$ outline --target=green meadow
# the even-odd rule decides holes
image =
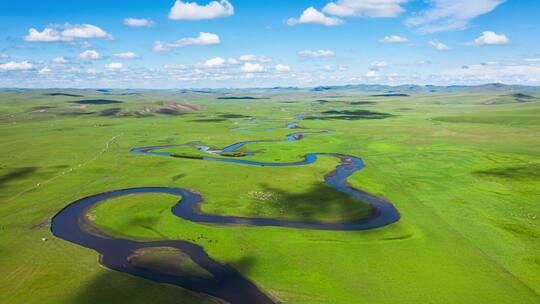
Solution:
[[[150,186],[186,188],[203,195],[202,211],[213,214],[338,222],[368,216],[369,206],[325,185],[322,179],[339,164],[335,158],[321,156],[315,164],[290,167],[264,167],[130,153],[133,147],[199,143],[218,149],[239,141],[285,139],[289,133],[332,130],[328,133],[307,134],[299,141],[248,144],[239,151],[255,153],[242,159],[267,162],[300,161],[307,152],[341,153],[361,157],[367,166],[348,179],[352,186],[393,203],[402,216],[396,224],[365,231],[325,231],[272,227],[202,224],[184,220],[170,213],[179,197],[165,194],[128,195],[100,203],[85,215],[89,224],[118,237],[146,240],[177,239],[197,243],[215,260],[236,269],[278,303],[540,303],[540,99],[505,92],[471,91],[414,94],[410,96],[373,96],[360,92],[257,92],[258,99],[223,99],[224,93],[208,93],[161,91],[126,91],[64,90],[60,95],[51,90],[4,91],[0,93],[0,303],[218,303],[213,298],[171,285],[161,284],[104,268],[96,252],[54,237],[50,229],[51,218],[67,204],[87,196],[116,189]],[[201,276],[209,275],[181,253],[163,249],[141,252],[132,258],[143,265]],[[163,150],[179,155],[200,156],[207,155],[193,147],[176,147]],[[300,123],[297,129],[284,128],[291,121]],[[292,119],[300,112],[305,120]]]

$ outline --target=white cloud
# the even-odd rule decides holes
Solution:
[[[42,75],[50,74],[53,71],[47,67],[45,67],[41,69],[37,72]]]
[[[52,59],[52,62],[58,64],[64,64],[68,62],[64,57],[60,56],[58,57],[56,57]]]
[[[244,61],[255,61],[257,60],[257,56],[255,55],[249,54],[247,55],[243,55],[238,58],[239,60]]]
[[[124,25],[132,27],[150,27],[154,25],[154,23],[152,20],[144,18],[133,18],[129,17],[124,19]]]
[[[173,45],[175,44],[164,43],[160,41],[155,41],[153,44],[153,50],[156,52],[161,52],[168,51],[177,46]]]
[[[370,71],[366,72],[365,77],[370,78],[377,78],[379,75],[377,71],[373,70],[368,70]]]
[[[170,65],[167,64],[165,65],[164,66],[165,69],[180,70],[186,70],[188,67],[186,65],[182,64],[178,64]]]
[[[93,59],[91,60],[99,59],[100,57],[99,53],[97,51],[93,50],[87,50],[79,54],[79,58],[84,59]]]
[[[113,37],[100,28],[96,26],[89,24],[75,25],[65,24],[64,29],[61,33],[63,37],[72,38],[95,38],[110,39]]]
[[[430,42],[429,40],[429,45],[430,45],[437,49],[438,50],[442,51],[449,50],[450,48],[450,47],[443,43],[436,40],[431,40]]]
[[[154,42],[153,47],[154,51],[168,51],[174,48],[178,48],[187,46],[192,45],[213,45],[221,43],[219,36],[217,34],[204,32],[200,32],[198,37],[189,37],[180,39],[173,43],[165,43],[158,41]]]
[[[258,61],[259,62],[271,62],[272,60],[272,58],[265,56],[259,56],[251,54],[248,54],[238,57],[238,60],[248,62]]]
[[[230,2],[226,0],[213,1],[205,5],[200,5],[195,2],[185,2],[180,0],[176,0],[176,1],[172,8],[170,9],[168,17],[173,20],[193,20],[212,19],[220,17],[225,17],[230,16],[234,14],[234,8]]]
[[[208,45],[219,44],[220,40],[219,36],[213,33],[201,32],[200,32],[198,37],[194,37],[184,38],[181,39],[176,42],[180,48],[181,47],[191,45]]]
[[[458,30],[467,28],[471,20],[478,16],[491,12],[505,0],[429,0],[430,8],[406,20],[407,25],[417,27],[422,33],[432,33],[444,31]]]
[[[45,28],[40,32],[34,28],[30,28],[27,35],[23,39],[30,42],[48,42],[67,41],[71,41],[77,38],[91,38],[112,39],[112,36],[100,28],[90,24],[75,25],[67,24],[62,25],[54,25]]]
[[[86,41],[83,41],[79,43],[79,46],[82,48],[88,48],[92,47],[92,44]]]
[[[345,65],[340,64],[336,66],[328,65],[328,64],[323,66],[324,71],[329,72],[341,71],[345,71],[349,68]]]
[[[388,66],[388,63],[384,61],[374,61],[369,64],[373,67],[379,67],[377,68],[386,67]]]
[[[97,74],[97,70],[93,68],[89,68],[85,71],[89,74]]]
[[[111,56],[115,58],[128,59],[134,59],[138,57],[134,52],[128,51],[129,52],[119,53],[114,54]]]
[[[323,8],[323,12],[332,15],[343,17],[361,16],[370,17],[394,17],[404,12],[406,10],[399,5],[406,2],[409,0],[337,0],[339,1],[329,3]]]
[[[524,61],[531,62],[540,62],[540,57],[538,58],[525,58]]]
[[[11,61],[6,63],[0,64],[0,71],[16,71],[29,70],[33,69],[33,64],[32,64],[27,61],[15,62],[16,61]]]
[[[122,63],[118,62],[112,62],[105,66],[106,69],[115,70],[123,69],[124,67]]]
[[[0,58],[5,59],[5,58],[9,58],[10,56],[9,55],[4,53],[0,53]]]
[[[519,82],[540,83],[540,66],[536,65],[504,64],[494,62],[490,63],[476,64],[464,66],[460,68],[447,70],[442,72],[443,76],[449,77],[447,81],[461,81],[465,80],[469,82],[483,83],[490,82],[503,82],[512,83]]]
[[[407,38],[396,35],[388,35],[390,36],[386,36],[380,40],[379,41],[379,42],[388,43],[405,43],[409,41]]]
[[[299,24],[313,23],[317,24],[321,24],[327,26],[334,26],[342,24],[344,20],[338,19],[340,18],[329,17],[317,10],[313,7],[308,7],[310,8],[305,9],[299,18],[289,18],[286,23],[291,26]]]
[[[275,66],[275,70],[278,72],[289,72],[291,70],[290,66],[282,64],[278,64]]]
[[[335,56],[335,53],[334,52],[330,50],[325,50],[322,49],[318,50],[305,50],[298,52],[298,55],[302,57],[310,57],[314,58],[325,57],[330,57]]]
[[[258,72],[262,72],[264,71],[264,67],[261,64],[257,63],[246,62],[241,68],[242,71],[245,72],[251,73]]]
[[[478,46],[485,45],[501,45],[508,44],[509,40],[507,36],[503,34],[498,34],[492,31],[484,31],[481,36],[477,38],[471,43],[468,44],[470,44]]]
[[[235,65],[241,63],[235,58],[229,58],[227,61],[228,64]]]
[[[204,68],[215,68],[222,67],[225,63],[225,59],[224,59],[220,57],[216,57],[207,60],[203,63],[198,65],[199,67]]]
[[[66,37],[62,37],[61,33],[54,29],[50,28],[46,28],[41,32],[40,32],[34,28],[30,28],[28,34],[24,38],[25,41],[34,42],[49,42],[64,41],[71,40]]]

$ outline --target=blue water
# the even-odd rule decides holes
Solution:
[[[207,294],[233,304],[243,304],[254,303],[267,304],[276,303],[255,285],[232,268],[221,264],[210,258],[203,248],[198,245],[187,241],[177,240],[143,241],[112,237],[94,227],[90,231],[85,223],[85,212],[94,205],[112,198],[130,194],[145,193],[167,193],[181,197],[177,204],[172,207],[172,213],[183,219],[199,223],[212,223],[220,225],[235,224],[249,226],[271,226],[293,228],[327,230],[363,230],[381,227],[394,223],[400,219],[400,214],[391,203],[351,187],[347,181],[350,176],[364,168],[364,162],[359,158],[354,156],[334,153],[306,153],[302,160],[286,163],[261,162],[237,158],[214,157],[255,143],[291,142],[303,139],[306,134],[322,134],[330,131],[319,131],[294,133],[281,140],[261,140],[238,142],[217,150],[210,150],[207,146],[188,144],[165,145],[133,148],[131,152],[145,155],[171,157],[171,153],[158,151],[163,149],[184,146],[194,147],[213,156],[202,157],[202,161],[224,162],[236,165],[244,165],[264,167],[288,167],[315,164],[319,157],[335,157],[341,162],[335,169],[324,177],[324,181],[329,187],[370,204],[372,211],[370,216],[339,223],[252,217],[229,216],[203,213],[201,207],[203,200],[200,195],[183,188],[144,187],[116,190],[87,197],[74,202],[64,208],[53,217],[50,229],[54,235],[65,240],[96,251],[101,255],[100,263],[112,270],[127,273],[157,282],[175,285],[197,292]],[[171,247],[180,250],[212,275],[212,279],[162,273],[148,268],[141,268],[131,263],[129,257],[139,248]],[[298,128],[297,124],[290,123],[285,128]],[[248,151],[247,155],[254,155]]]
[[[385,226],[400,220],[400,214],[391,203],[354,188],[348,184],[347,179],[352,175],[366,166],[360,158],[354,156],[334,153],[309,153],[304,155],[304,159],[295,162],[283,163],[262,162],[237,158],[229,158],[210,156],[205,156],[200,160],[264,167],[286,167],[308,165],[315,163],[319,156],[326,157],[334,157],[339,159],[341,164],[337,166],[332,174],[327,174],[324,178],[324,182],[329,186],[348,195],[370,204],[372,211],[371,216],[346,222],[336,223],[252,217],[229,216],[208,214],[202,213],[200,206],[201,202],[190,201],[174,206],[171,212],[184,219],[197,222],[224,224],[238,224],[256,226],[274,226],[296,228],[327,230],[365,230]],[[234,143],[219,150],[214,155],[229,152],[233,152],[240,148],[250,144],[260,143],[291,142],[303,139],[306,134],[315,134],[328,133],[328,130],[309,132],[300,132],[287,135],[284,140],[257,140]],[[180,145],[170,145],[168,146],[156,146],[133,148],[131,152],[160,156],[173,156],[169,153],[156,151],[166,148],[176,147]]]

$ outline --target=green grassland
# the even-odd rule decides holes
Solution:
[[[327,129],[334,131],[327,134],[307,134],[302,141],[252,144],[242,149],[256,153],[246,159],[271,162],[297,161],[308,152],[332,152],[361,156],[367,167],[348,179],[353,186],[392,202],[401,213],[401,220],[389,226],[367,231],[324,231],[268,227],[225,226],[195,223],[176,217],[169,211],[179,198],[163,194],[132,195],[107,201],[88,211],[88,222],[113,235],[139,239],[183,239],[202,245],[212,258],[237,269],[273,298],[284,303],[539,303],[540,295],[540,102],[535,97],[525,101],[505,93],[443,93],[390,97],[376,97],[353,93],[340,97],[319,96],[324,93],[267,94],[268,99],[216,99],[220,94],[177,93],[166,91],[143,91],[131,94],[83,90],[70,92],[79,96],[49,95],[50,91],[0,92],[0,279],[0,303],[211,303],[215,300],[190,291],[111,271],[99,265],[97,253],[54,237],[50,231],[50,218],[66,205],[82,197],[114,189],[148,186],[184,187],[202,194],[204,212],[217,214],[336,221],[366,216],[366,204],[350,199],[321,183],[339,162],[333,158],[321,156],[316,164],[291,167],[263,167],[129,153],[132,147],[186,143],[199,143],[218,148],[240,141],[284,138],[289,133]],[[208,275],[180,253],[164,249],[137,253],[133,262]],[[298,112],[308,119],[299,121],[301,129],[289,130],[283,127]],[[180,147],[169,150],[177,154],[202,155],[196,148]],[[250,117],[275,120],[257,123],[246,120]],[[194,105],[196,109],[170,106],[174,103]],[[177,258],[178,264],[159,264]],[[254,132],[237,132],[234,128],[250,129]]]

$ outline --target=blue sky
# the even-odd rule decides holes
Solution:
[[[495,82],[540,85],[540,0],[336,0],[332,1],[230,0],[145,1],[139,0],[81,1],[43,0],[39,1],[3,1],[0,13],[0,87],[61,87],[156,88],[305,86],[368,83],[393,84],[475,84]]]

